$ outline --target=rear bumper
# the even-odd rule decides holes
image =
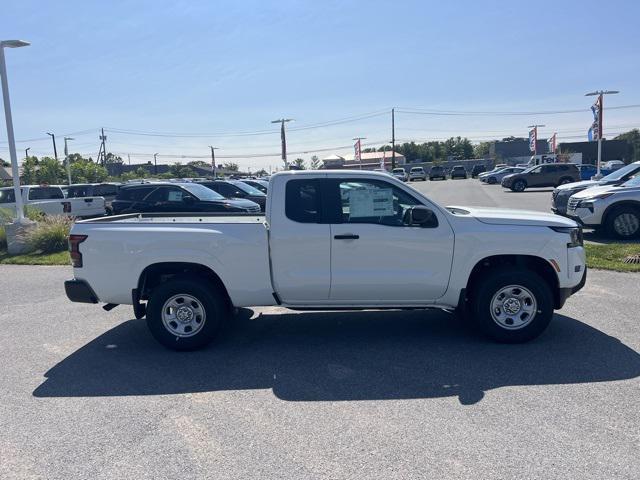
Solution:
[[[85,280],[65,280],[65,292],[70,301],[82,303],[90,303],[94,304],[98,303],[98,297],[90,286]]]
[[[576,285],[574,287],[562,288],[559,289],[559,293],[557,301],[556,309],[562,308],[568,298],[572,295],[576,293],[583,288],[586,282],[587,276],[587,268],[585,265],[583,275],[581,281]]]

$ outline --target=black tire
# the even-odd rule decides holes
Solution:
[[[511,188],[512,191],[517,192],[521,192],[525,190],[527,185],[525,181],[523,180],[516,180],[513,184]]]
[[[228,303],[224,295],[213,285],[205,281],[200,281],[183,278],[176,278],[160,285],[153,290],[148,303],[146,320],[148,328],[155,339],[165,347],[173,350],[184,351],[197,350],[207,345],[215,338],[221,327],[231,314]],[[169,329],[163,320],[163,310],[170,299],[182,295],[193,297],[200,305],[192,310],[192,314],[196,319],[199,312],[205,313],[201,317],[202,325],[196,325],[197,333],[188,332],[183,335],[179,335]],[[177,328],[182,327],[178,322],[173,321]],[[185,304],[186,308],[192,306]]]
[[[558,186],[563,185],[570,183],[572,183],[574,180],[572,178],[568,177],[565,177],[561,178],[558,184]]]
[[[494,177],[489,177],[487,183],[491,184],[495,184],[497,183],[497,179]]]
[[[553,316],[553,299],[551,290],[545,280],[532,271],[524,269],[497,269],[488,273],[471,293],[469,314],[473,325],[486,336],[498,342],[505,343],[520,343],[529,341],[539,336],[548,326]],[[500,324],[492,315],[492,299],[502,290],[511,286],[520,287],[520,293],[523,293],[523,288],[528,291],[525,296],[532,297],[535,303],[522,301],[522,305],[536,306],[533,316],[525,316],[526,312],[517,313],[511,318],[506,318],[505,322],[519,322],[519,316],[524,316],[523,326],[519,327],[515,325],[509,328]],[[516,292],[517,288],[508,290]],[[501,314],[508,316],[505,312],[501,311]]]
[[[607,235],[620,239],[631,239],[640,237],[640,209],[629,205],[621,205],[623,206],[613,208],[615,209],[606,215],[605,228]]]

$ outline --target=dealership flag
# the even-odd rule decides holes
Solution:
[[[589,141],[596,140],[602,138],[602,103],[600,95],[594,104],[593,104],[591,108],[594,118],[593,123],[589,131]]]
[[[550,153],[554,153],[556,152],[557,144],[557,133],[554,133],[552,137],[549,140],[549,150],[552,152]]]
[[[361,141],[359,138],[354,145],[355,153],[355,159],[359,162],[361,162]]]
[[[534,153],[535,154],[537,150],[536,145],[537,147],[537,129],[535,126],[529,133],[529,143],[530,151]]]

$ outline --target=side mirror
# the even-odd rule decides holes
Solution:
[[[405,224],[409,226],[418,226],[424,228],[434,228],[438,226],[438,221],[434,212],[425,206],[414,206],[407,210],[405,214]]]

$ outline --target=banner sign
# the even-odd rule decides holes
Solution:
[[[530,151],[534,153],[535,154],[537,150],[536,145],[537,147],[537,129],[535,126],[529,133],[529,143]]]
[[[599,96],[595,103],[591,107],[594,119],[591,127],[589,131],[589,141],[597,140],[602,138],[602,96]]]
[[[549,146],[549,149],[551,153],[555,153],[556,152],[557,144],[557,133],[554,133],[552,137],[550,138],[548,142]]]
[[[355,153],[355,159],[359,162],[361,162],[361,142],[359,138],[354,145]]]

